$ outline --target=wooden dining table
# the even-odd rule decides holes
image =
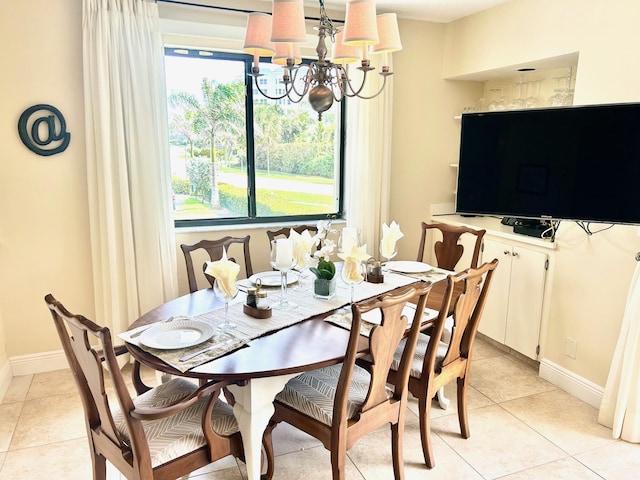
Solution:
[[[247,346],[183,372],[169,365],[156,356],[131,343],[125,343],[131,355],[142,364],[168,374],[205,380],[233,381],[228,387],[235,400],[233,410],[243,439],[248,478],[254,480],[260,479],[261,440],[265,429],[274,411],[273,400],[290,379],[302,372],[340,363],[344,358],[350,332],[325,320],[329,313],[316,316],[250,341]],[[221,308],[223,304],[210,288],[197,291],[172,300],[146,313],[131,324],[129,330],[163,321],[175,315],[197,316]],[[368,350],[368,337],[360,336],[360,354],[365,355]],[[343,293],[346,305],[348,302],[348,293]]]

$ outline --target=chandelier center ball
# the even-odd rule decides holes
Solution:
[[[324,85],[317,85],[310,90],[309,95],[309,102],[313,109],[317,112],[323,112],[327,110],[332,106],[334,97],[332,90],[328,87]]]

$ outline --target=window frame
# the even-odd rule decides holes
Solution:
[[[322,220],[328,217],[337,218],[343,218],[344,214],[346,132],[346,98],[339,102],[339,129],[334,133],[339,143],[338,153],[339,157],[337,193],[338,197],[338,211],[325,214],[318,214],[258,217],[256,213],[257,209],[255,180],[256,180],[254,137],[253,92],[253,77],[250,76],[253,59],[251,55],[206,48],[164,47],[164,56],[169,56],[198,58],[204,61],[211,59],[240,61],[244,63],[245,79],[245,104],[246,120],[245,124],[248,188],[247,186],[248,216],[239,217],[221,218],[174,219],[174,228],[181,228],[215,226],[225,226],[255,224],[275,224],[297,222],[301,223]],[[261,57],[259,62],[270,62],[269,57]],[[308,64],[313,61],[309,59],[302,59],[303,64]],[[202,50],[209,53],[205,56],[199,54]]]

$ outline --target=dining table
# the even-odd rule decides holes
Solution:
[[[350,333],[348,326],[350,319],[350,291],[347,285],[338,286],[335,297],[328,299],[315,298],[312,292],[293,283],[286,293],[288,300],[298,307],[288,310],[273,310],[270,319],[254,318],[244,313],[243,304],[246,297],[242,292],[228,307],[232,320],[239,325],[235,330],[222,331],[215,328],[224,322],[224,303],[216,296],[211,288],[199,290],[169,301],[151,310],[134,321],[126,331],[119,334],[133,358],[142,364],[162,373],[207,381],[216,380],[232,382],[227,388],[233,397],[233,409],[243,440],[248,479],[260,479],[262,435],[274,411],[273,400],[289,380],[302,372],[340,363],[344,358]],[[144,342],[145,332],[169,323],[176,318],[187,319],[211,326],[216,333],[204,344],[192,345],[178,349],[151,348]],[[384,282],[379,284],[364,282],[356,286],[354,301],[360,301],[425,280],[440,284],[449,272],[433,268],[430,278],[389,271],[385,273]],[[362,356],[367,355],[369,338],[361,331],[359,351]],[[282,293],[280,289],[272,288],[267,295],[274,302]],[[428,309],[424,319],[426,324],[435,318],[437,310]],[[237,283],[241,289],[248,284],[246,279]]]

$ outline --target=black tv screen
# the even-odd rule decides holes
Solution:
[[[457,182],[456,213],[470,215],[491,215],[533,219],[574,220],[613,223],[640,224],[640,104],[635,103],[537,109],[463,114],[461,122],[461,140]]]

